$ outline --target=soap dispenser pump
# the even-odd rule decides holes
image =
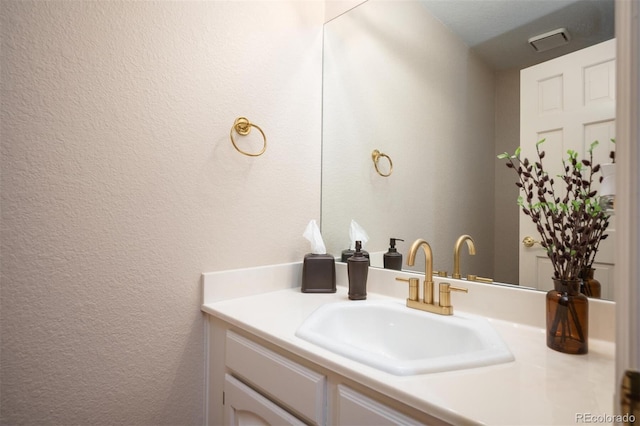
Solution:
[[[361,248],[361,241],[356,241],[355,246],[356,247],[354,255],[347,259],[348,277],[349,287],[348,296],[350,300],[362,300],[366,299],[366,286],[368,273],[368,269],[370,262],[364,255]]]
[[[364,245],[369,239],[369,238],[366,232],[358,223],[353,220],[351,220],[349,231],[350,244],[348,248],[342,251],[341,260],[343,262],[347,262],[349,258],[353,256],[355,252],[354,248],[356,241],[360,241],[361,246],[361,250],[363,254],[366,258],[371,258],[368,252],[363,249]]]
[[[403,258],[402,254],[398,252],[395,246],[397,241],[404,241],[403,239],[395,238],[390,238],[390,246],[387,252],[383,256],[383,265],[385,269],[401,270],[402,266]]]
[[[342,251],[341,256],[341,262],[347,262],[349,258],[353,256],[355,254],[355,250],[351,249],[346,249]],[[365,258],[370,259],[370,253],[363,249],[360,250]]]

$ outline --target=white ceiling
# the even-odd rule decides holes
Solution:
[[[423,5],[438,19],[455,33],[469,46],[496,69],[524,68],[560,55],[584,48],[596,43],[610,39],[614,36],[614,0],[420,0]],[[528,43],[529,38],[560,28],[566,28],[571,36],[570,44],[545,52],[536,53]]]

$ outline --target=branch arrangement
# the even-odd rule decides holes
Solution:
[[[600,171],[600,165],[593,165],[593,150],[599,142],[594,142],[588,151],[590,158],[579,160],[576,151],[569,150],[567,159],[562,160],[563,174],[556,176],[565,186],[563,194],[558,194],[555,187],[555,180],[544,169],[545,152],[540,150],[544,139],[536,143],[537,161],[532,162],[528,159],[520,160],[520,148],[512,155],[505,152],[497,157],[506,160],[506,166],[516,171],[518,178],[516,184],[525,195],[518,197],[518,204],[522,209],[523,213],[531,218],[541,236],[541,244],[545,249],[554,269],[554,278],[570,280],[578,278],[583,270],[590,268],[594,261],[600,242],[609,236],[605,232],[609,224],[609,214],[601,207],[597,193],[592,187],[597,175]]]

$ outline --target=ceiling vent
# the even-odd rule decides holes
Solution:
[[[569,34],[565,28],[561,28],[530,38],[528,41],[533,48],[536,52],[541,52],[555,48],[564,45],[568,43],[570,38]]]

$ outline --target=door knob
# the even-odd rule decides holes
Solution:
[[[526,236],[522,241],[523,245],[528,248],[535,246],[533,245],[536,244],[541,244],[541,242],[539,241],[534,240],[531,236]]]

